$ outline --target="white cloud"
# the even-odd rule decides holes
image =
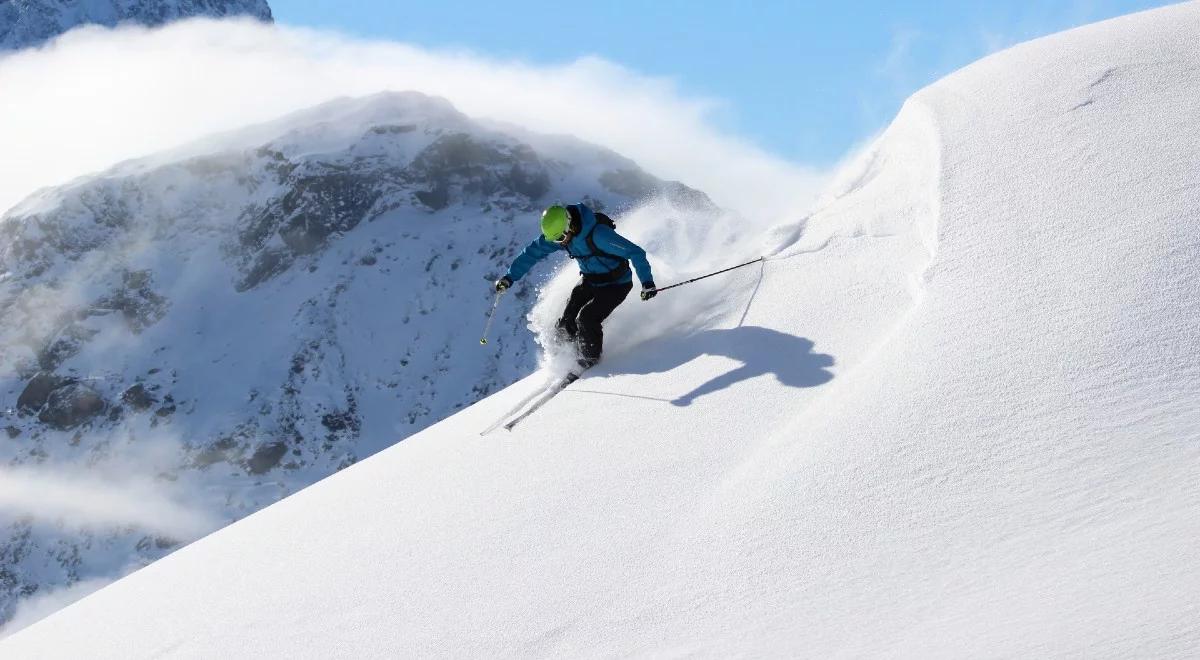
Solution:
[[[52,469],[17,468],[0,470],[0,514],[11,516],[30,516],[42,522],[60,521],[64,524],[83,527],[131,527],[177,539],[191,540],[217,528],[220,522],[199,509],[180,503],[163,484],[150,479],[112,472],[112,478],[59,466]]]
[[[914,45],[921,39],[922,35],[920,31],[906,27],[900,27],[893,30],[888,51],[881,62],[876,67],[876,73],[884,77],[895,84],[906,88],[910,86],[913,70],[913,53]]]
[[[465,52],[433,52],[398,43],[360,41],[331,33],[253,23],[197,20],[156,30],[87,28],[71,32],[48,47],[0,58],[0,209],[8,208],[33,190],[214,133],[266,120],[340,96],[361,96],[385,90],[413,90],[445,97],[468,115],[511,122],[539,132],[566,133],[610,147],[660,176],[680,180],[709,193],[717,202],[750,214],[775,214],[810,199],[821,183],[821,173],[780,159],[715,128],[710,120],[715,102],[682,96],[670,80],[646,77],[594,57],[553,67],[496,61]]]

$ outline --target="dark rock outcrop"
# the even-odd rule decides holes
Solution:
[[[286,443],[278,441],[259,447],[246,463],[246,469],[253,474],[262,474],[277,466],[287,451]]]
[[[37,414],[48,402],[52,393],[57,389],[67,384],[67,380],[54,374],[46,372],[38,372],[28,383],[18,398],[17,407],[20,414]]]
[[[544,165],[534,150],[524,144],[510,145],[482,141],[464,133],[446,135],[439,138],[419,153],[405,172],[406,178],[412,183],[425,186],[428,190],[416,193],[419,201],[433,210],[438,210],[448,205],[451,187],[459,188],[464,195],[487,196],[503,190],[515,192],[531,200],[538,200],[550,190],[550,178]]]
[[[88,386],[78,383],[72,383],[58,388],[51,392],[45,406],[38,416],[39,421],[57,430],[68,430],[77,427],[103,412],[106,408],[106,403],[100,394]]]
[[[128,388],[122,395],[122,402],[138,412],[147,410],[157,403],[157,399],[147,390],[143,384],[139,383]]]

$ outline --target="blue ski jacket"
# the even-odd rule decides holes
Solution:
[[[539,261],[556,251],[565,250],[575,259],[582,275],[604,275],[631,262],[641,284],[653,281],[652,271],[643,249],[620,235],[611,227],[605,224],[598,224],[594,212],[585,204],[575,204],[581,216],[581,231],[564,247],[540,235],[517,256],[506,274],[514,282],[522,278]],[[610,282],[599,283],[593,282],[593,286],[608,286],[630,283],[633,275],[627,269],[623,276]],[[589,233],[596,248],[605,254],[594,254],[587,241]]]

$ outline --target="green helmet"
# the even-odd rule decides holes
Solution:
[[[542,214],[540,223],[542,232],[545,238],[550,241],[555,242],[561,240],[567,229],[569,222],[568,213],[565,207],[560,205],[554,205],[547,208]]]

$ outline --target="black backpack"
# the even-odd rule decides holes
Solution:
[[[584,279],[591,283],[607,283],[615,281],[625,275],[630,269],[628,260],[620,256],[605,252],[597,247],[593,238],[594,230],[601,225],[605,225],[615,230],[616,224],[607,214],[597,211],[593,211],[596,222],[585,239],[591,254],[587,255],[575,255],[568,251],[572,259],[585,258],[591,256],[619,261],[618,265],[608,272],[600,274],[584,274]],[[576,205],[567,206],[570,222],[570,228],[577,232],[581,228],[582,216]]]

